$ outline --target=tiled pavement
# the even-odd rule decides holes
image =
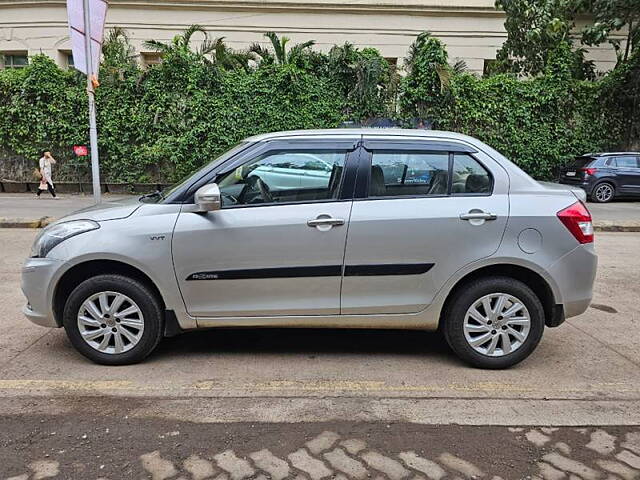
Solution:
[[[73,462],[70,469],[57,460],[55,454],[26,463],[24,471],[6,480],[36,480],[50,478],[148,478],[154,480],[268,480],[293,479],[297,480],[350,479],[427,480],[485,478],[490,480],[517,478],[553,480],[617,480],[640,479],[640,429],[628,429],[615,435],[606,428],[520,428],[494,427],[490,437],[505,444],[505,448],[527,450],[526,465],[510,465],[492,460],[491,456],[465,455],[464,442],[474,442],[473,428],[481,429],[485,427],[466,427],[450,451],[431,445],[427,448],[432,455],[425,455],[421,444],[413,450],[387,451],[379,447],[374,448],[361,438],[345,438],[333,431],[324,431],[312,439],[298,445],[291,445],[289,453],[275,454],[267,443],[263,448],[244,454],[238,453],[244,449],[229,445],[224,450],[212,452],[204,445],[194,449],[182,458],[176,458],[174,452],[157,450],[146,452],[132,459],[118,474],[106,476],[94,475],[78,461]],[[179,439],[181,434],[179,430],[159,435],[164,439]],[[93,466],[99,471],[106,466]]]

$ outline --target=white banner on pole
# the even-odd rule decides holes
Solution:
[[[85,40],[84,9],[84,0],[67,0],[67,6],[73,57],[74,61],[74,67],[80,71],[90,76],[94,74],[97,79],[99,68],[102,44],[104,39],[104,29],[108,3],[103,0],[89,0],[90,27],[91,41],[91,72],[88,72],[86,59]]]

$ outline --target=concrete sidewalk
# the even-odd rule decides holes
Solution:
[[[48,192],[44,192],[39,199],[33,193],[0,193],[0,228],[37,228],[42,227],[55,220],[76,211],[93,205],[94,201],[91,195],[70,194],[66,195],[59,195],[57,199],[52,198]],[[114,201],[131,196],[128,195],[114,195],[106,194],[102,196],[104,202]]]
[[[54,199],[47,193],[43,193],[41,198],[36,198],[34,194],[18,194],[0,193],[0,228],[38,228],[75,211],[93,205],[93,197],[89,195],[62,195],[60,199]],[[594,218],[594,224],[597,231],[623,231],[640,232],[640,201],[616,201],[608,204],[589,203],[588,206]],[[113,195],[107,194],[103,196],[103,201],[107,202],[129,197],[125,195]]]

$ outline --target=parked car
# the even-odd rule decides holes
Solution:
[[[95,362],[112,365],[139,362],[155,349],[162,337],[200,328],[229,327],[296,327],[440,329],[452,349],[468,364],[486,368],[506,368],[528,357],[539,343],[545,327],[558,327],[566,318],[582,314],[590,303],[596,267],[591,217],[585,205],[569,189],[549,188],[535,181],[494,149],[469,136],[437,131],[356,129],[273,133],[249,138],[168,191],[125,201],[104,204],[74,213],[45,228],[38,236],[22,271],[22,287],[28,302],[23,312],[32,322],[48,327],[64,327],[75,349]],[[289,176],[296,181],[281,182],[282,176]]]
[[[308,153],[291,154],[284,151],[282,155],[271,155],[263,160],[250,171],[249,175],[256,176],[272,188],[283,190],[315,187],[321,188],[326,185],[333,169],[333,165],[319,157]]]
[[[583,188],[591,201],[602,203],[609,202],[618,197],[629,197],[640,196],[640,153],[635,152],[621,152],[617,153],[597,153],[587,154],[576,158],[567,166],[561,169],[559,183]]]

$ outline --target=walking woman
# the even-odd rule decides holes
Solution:
[[[56,163],[56,160],[54,159],[49,151],[45,151],[39,161],[39,166],[41,177],[40,184],[37,193],[37,197],[41,197],[40,196],[43,190],[48,190],[51,195],[55,198],[57,198],[54,188],[52,178],[52,165]]]

